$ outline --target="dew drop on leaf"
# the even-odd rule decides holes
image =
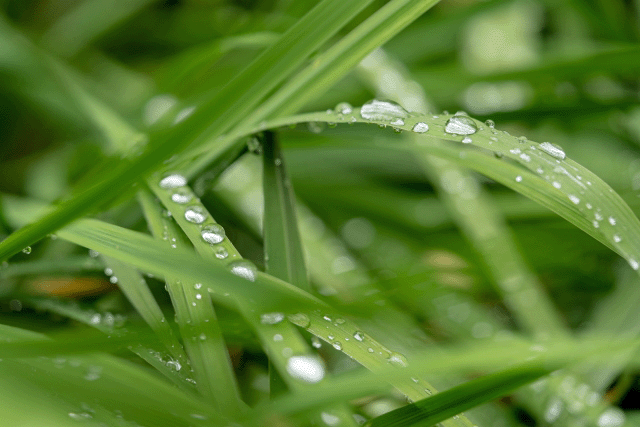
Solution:
[[[476,123],[469,117],[464,115],[455,115],[447,120],[445,127],[445,132],[450,134],[463,135],[470,135],[475,134],[478,130]]]
[[[216,258],[221,259],[226,259],[228,256],[228,252],[224,247],[220,246],[214,250],[214,255],[215,253]]]
[[[415,124],[413,128],[412,127],[413,132],[420,133],[424,133],[428,131],[429,129],[429,125],[423,122],[419,122]]]
[[[464,137],[461,142],[467,144],[472,143],[472,139],[469,137]]]
[[[325,369],[322,360],[316,356],[304,355],[292,356],[287,360],[286,369],[289,375],[294,378],[309,383],[316,383],[322,380],[325,375]]]
[[[283,321],[285,317],[283,313],[279,312],[273,312],[269,313],[264,313],[260,315],[260,320],[262,324],[267,324],[272,325],[277,324]]]
[[[558,159],[563,160],[565,159],[566,155],[564,151],[561,147],[556,145],[549,142],[544,142],[540,144],[540,149],[551,156]]]
[[[300,327],[305,328],[309,327],[311,322],[309,318],[306,314],[302,313],[298,313],[288,316],[289,321]]]
[[[243,260],[233,262],[229,266],[231,272],[236,275],[250,281],[255,281],[257,274],[257,270],[254,264],[249,261]]]
[[[223,227],[218,224],[212,224],[204,227],[201,231],[201,235],[204,241],[210,244],[217,244],[223,241],[225,237],[225,231]]]
[[[396,352],[392,352],[387,359],[389,363],[395,366],[404,367],[408,366],[408,363],[406,357],[400,353]]]
[[[168,189],[176,188],[184,186],[188,183],[185,177],[179,174],[171,174],[166,176],[160,180],[159,185],[161,188]]]
[[[347,102],[342,102],[338,104],[337,104],[335,108],[335,112],[343,115],[350,114],[352,113],[353,109],[352,105]]]
[[[22,253],[27,254],[31,254],[32,250],[31,246],[28,246],[22,249]]]
[[[200,224],[205,221],[206,217],[206,212],[199,206],[195,205],[190,207],[186,210],[184,215],[186,220],[192,223],[196,224]]]
[[[179,189],[171,195],[171,199],[174,203],[181,204],[185,204],[192,200],[192,195],[189,191],[180,189]]]
[[[386,121],[392,121],[400,118],[403,119],[408,117],[409,113],[401,106],[395,102],[379,100],[374,99],[364,104],[361,108],[360,114],[365,120]]]

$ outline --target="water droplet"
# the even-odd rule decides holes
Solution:
[[[388,358],[387,359],[389,363],[395,366],[401,367],[405,367],[409,365],[408,364],[406,357],[400,353],[396,352],[391,352]]]
[[[622,240],[620,236],[618,234],[614,234],[616,235],[613,235],[613,238],[614,242],[618,243]]]
[[[335,349],[338,350],[342,350],[342,344],[338,341],[337,341],[332,344]]]
[[[283,336],[280,334],[276,334],[273,336],[273,340],[274,342],[278,342],[283,340]]]
[[[485,123],[488,127],[492,129],[495,128],[495,122],[492,120],[489,119],[485,121]]]
[[[594,228],[599,228],[599,222],[595,220],[591,223],[593,223]]]
[[[404,108],[395,102],[378,100],[374,99],[364,104],[361,108],[360,114],[365,120],[386,121],[391,121],[400,118],[406,118],[410,115]]]
[[[612,225],[616,225],[616,219],[611,216],[608,219],[609,223]]]
[[[521,143],[525,143],[527,142],[527,138],[525,136],[521,136],[517,138],[518,142]]]
[[[194,206],[188,207],[184,215],[185,219],[190,222],[196,224],[200,224],[206,220],[207,215],[203,208],[199,206],[195,205]]]
[[[229,266],[231,272],[236,275],[250,281],[255,281],[257,274],[257,270],[254,264],[248,261],[243,260],[233,262]]]
[[[202,295],[198,293],[198,294],[195,295],[196,299],[200,300],[201,298],[202,300]]]
[[[399,118],[397,119],[392,121],[390,124],[394,126],[403,126],[405,123],[403,119]]]
[[[523,176],[518,175],[517,177],[516,175],[515,181],[517,182],[521,182],[523,178],[521,177]]]
[[[469,137],[464,137],[461,142],[467,144],[468,144],[473,142],[471,138]]]
[[[110,282],[110,283],[114,284],[118,283],[118,278],[115,276],[111,276],[109,280]]]
[[[90,413],[86,412],[69,412],[68,415],[70,418],[75,420],[82,421],[90,419],[94,418],[93,417]]]
[[[345,323],[346,321],[344,319],[340,318],[336,318],[335,323],[336,327],[337,325],[341,325]]]
[[[341,421],[339,417],[335,415],[331,414],[327,412],[322,412],[321,414],[321,418],[324,423],[329,426],[335,426],[339,425]]]
[[[335,108],[335,112],[341,114],[345,115],[350,114],[352,113],[353,109],[352,105],[346,102],[342,102],[338,104],[337,104]]]
[[[551,423],[558,419],[561,414],[563,407],[563,402],[557,398],[553,398],[547,407],[545,411],[544,418],[548,423]]]
[[[466,116],[462,115],[456,115],[447,120],[445,127],[445,132],[451,134],[464,135],[468,135],[475,134],[478,130],[476,123],[470,118]]]
[[[305,328],[309,327],[311,322],[309,318],[306,314],[302,313],[294,313],[296,314],[289,315],[288,318],[291,322],[300,327]]]
[[[159,187],[166,189],[171,189],[181,187],[186,185],[187,181],[185,177],[179,174],[170,174],[161,179],[159,183]]]
[[[561,184],[559,182],[555,181],[551,184],[557,189],[560,189],[561,188]]]
[[[223,241],[225,237],[225,231],[223,227],[218,224],[212,224],[204,227],[201,231],[201,235],[204,241],[210,244],[217,244]]]
[[[640,265],[635,259],[629,259],[628,262],[632,269],[637,270],[639,270],[638,269]]]
[[[322,360],[316,356],[304,355],[292,356],[287,361],[286,368],[289,375],[294,378],[309,383],[316,383],[322,380],[325,375],[325,369]]]
[[[22,249],[22,253],[26,254],[30,254],[32,252],[32,248],[29,246],[26,247]]]
[[[412,127],[413,132],[420,133],[424,133],[428,131],[429,129],[429,125],[423,122],[419,122],[415,124],[413,128]]]
[[[578,204],[580,203],[580,199],[577,196],[573,195],[568,195],[568,197],[571,201],[572,202],[577,205]]]
[[[543,151],[551,156],[561,160],[565,159],[566,155],[564,151],[560,146],[553,144],[549,142],[544,142],[540,144],[540,147]]]
[[[312,346],[317,349],[321,348],[322,344],[320,339],[314,336],[311,338]]]
[[[358,331],[356,331],[353,336],[357,341],[362,342],[364,339],[364,334],[362,332]]]
[[[277,324],[283,321],[285,317],[283,313],[279,312],[274,312],[270,313],[264,313],[260,315],[260,320],[262,324],[268,324],[272,325]]]
[[[601,414],[597,421],[597,427],[617,427],[622,425],[625,421],[625,415],[623,411],[618,408],[608,408]]]
[[[228,256],[228,252],[224,247],[220,246],[220,247],[215,248],[214,253],[217,259],[226,259]]]
[[[175,203],[181,204],[185,204],[192,200],[192,194],[188,191],[183,189],[179,189],[171,195],[171,200]]]

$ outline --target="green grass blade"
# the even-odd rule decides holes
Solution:
[[[263,226],[266,267],[267,273],[293,284],[309,292],[311,290],[306,271],[304,257],[298,229],[298,221],[295,211],[295,199],[289,178],[288,178],[281,150],[275,134],[271,132],[266,132],[263,139],[263,176],[264,208],[264,222]]]
[[[165,277],[176,313],[176,319],[180,328],[196,379],[197,387],[201,393],[211,399],[220,411],[231,416],[238,416],[245,408],[240,398],[240,394],[230,359],[211,300],[200,282],[188,282],[180,280],[180,275],[173,274]],[[172,219],[160,216],[161,209],[148,191],[140,191],[139,198],[151,229],[156,238],[165,240],[168,247],[187,247],[188,243]]]
[[[182,346],[174,335],[172,330],[165,318],[163,313],[142,275],[132,267],[126,263],[105,256],[103,258],[106,265],[111,274],[110,281],[117,283],[119,288],[131,303],[145,321],[155,333],[160,341],[166,348],[171,355],[182,365],[188,365],[187,358]]]
[[[43,36],[42,43],[48,48],[65,57],[72,57],[89,45],[92,41],[112,28],[121,23],[152,2],[152,0],[135,0],[115,3],[109,0],[84,0],[78,4],[54,23]]]
[[[548,374],[550,370],[535,366],[524,366],[516,367],[469,381],[452,389],[439,393],[434,396],[387,413],[373,420],[366,425],[369,427],[429,427],[448,418],[481,404],[503,396],[522,386]]]

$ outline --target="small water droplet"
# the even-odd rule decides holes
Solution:
[[[485,121],[485,123],[489,128],[494,129],[495,127],[495,122],[492,120],[489,119]]]
[[[203,208],[197,205],[193,205],[195,206],[188,207],[184,215],[185,219],[190,222],[196,224],[200,224],[206,220],[207,215]]]
[[[342,350],[342,344],[338,341],[337,341],[332,344],[335,349],[338,350]]]
[[[171,196],[171,200],[175,203],[180,204],[185,204],[192,200],[192,195],[189,191],[182,189],[178,189],[178,190],[174,192]]]
[[[631,266],[633,270],[638,270],[638,269],[640,265],[635,259],[629,259],[628,262],[630,266]]]
[[[317,349],[321,348],[322,344],[320,339],[314,336],[311,338],[312,346]]]
[[[362,332],[358,331],[356,331],[353,336],[357,341],[362,342],[364,339],[364,334]]]
[[[618,243],[622,240],[620,236],[618,234],[614,234],[616,235],[613,235],[613,238],[614,242]]]
[[[236,275],[250,281],[255,281],[257,274],[257,270],[254,264],[246,260],[242,260],[233,262],[229,266],[231,272]]]
[[[610,216],[608,219],[609,223],[612,225],[616,225],[616,219],[614,217]]]
[[[353,109],[352,105],[347,102],[340,102],[342,103],[337,104],[335,108],[335,112],[341,114],[345,115],[353,113]]]
[[[564,151],[560,146],[553,144],[549,142],[544,142],[540,144],[540,149],[541,149],[546,153],[553,157],[558,159],[563,160],[565,159],[566,155]]]
[[[325,369],[321,359],[316,356],[304,355],[292,356],[287,361],[286,368],[289,375],[294,378],[309,383],[316,383],[322,380],[325,375]]]
[[[571,201],[572,202],[577,205],[578,204],[580,203],[580,199],[577,196],[573,195],[568,195],[568,197]]]
[[[179,174],[169,174],[159,181],[159,187],[166,189],[171,189],[181,187],[186,185],[187,181],[185,177]]]
[[[597,427],[617,427],[622,425],[625,421],[625,415],[623,411],[618,408],[608,408],[601,414],[597,421]]]
[[[360,114],[365,120],[386,121],[391,121],[400,118],[406,118],[410,115],[404,108],[395,102],[379,100],[374,99],[364,104],[361,108]]]
[[[560,189],[561,188],[561,184],[559,182],[555,181],[551,184],[557,189]]]
[[[397,119],[392,121],[390,124],[394,126],[403,126],[405,123],[403,119],[399,118]],[[400,129],[396,129],[398,130],[402,131]],[[393,129],[396,130],[395,128]]]
[[[110,282],[110,283],[114,284],[118,283],[118,278],[115,276],[111,276],[109,280]]]
[[[219,259],[226,259],[228,256],[228,251],[223,247],[221,246],[214,249],[214,255]]]
[[[201,235],[204,241],[210,244],[217,244],[223,241],[225,237],[225,231],[223,227],[218,224],[212,224],[204,227],[201,231]]]
[[[412,127],[413,132],[420,133],[424,133],[428,131],[429,129],[429,125],[423,122],[419,122],[415,124],[413,128]]]
[[[473,142],[471,138],[469,137],[464,137],[461,142],[467,144],[468,144]]]
[[[272,325],[277,324],[283,321],[285,317],[283,313],[279,312],[274,312],[270,313],[264,313],[260,315],[260,320],[262,324],[267,324]]]
[[[28,246],[22,249],[22,253],[27,254],[31,254],[32,250],[31,246]]]
[[[460,115],[455,115],[447,120],[445,127],[445,132],[450,134],[463,135],[468,135],[475,134],[478,130],[476,123],[468,116]]]
[[[521,177],[523,176],[518,175],[517,177],[516,175],[515,181],[517,182],[521,182],[523,178]]]

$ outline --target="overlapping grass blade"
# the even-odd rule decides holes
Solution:
[[[324,0],[302,18],[272,46],[268,49],[232,81],[206,105],[196,111],[193,115],[169,130],[160,130],[152,134],[150,143],[145,151],[137,157],[123,160],[100,180],[93,185],[86,188],[37,221],[12,234],[0,244],[0,259],[4,259],[77,218],[98,207],[103,206],[141,177],[149,173],[165,159],[188,145],[205,129],[210,129],[206,137],[218,136],[244,117],[264,96],[293,72],[313,51],[337,32],[372,0],[361,0],[346,2],[339,0]]]

